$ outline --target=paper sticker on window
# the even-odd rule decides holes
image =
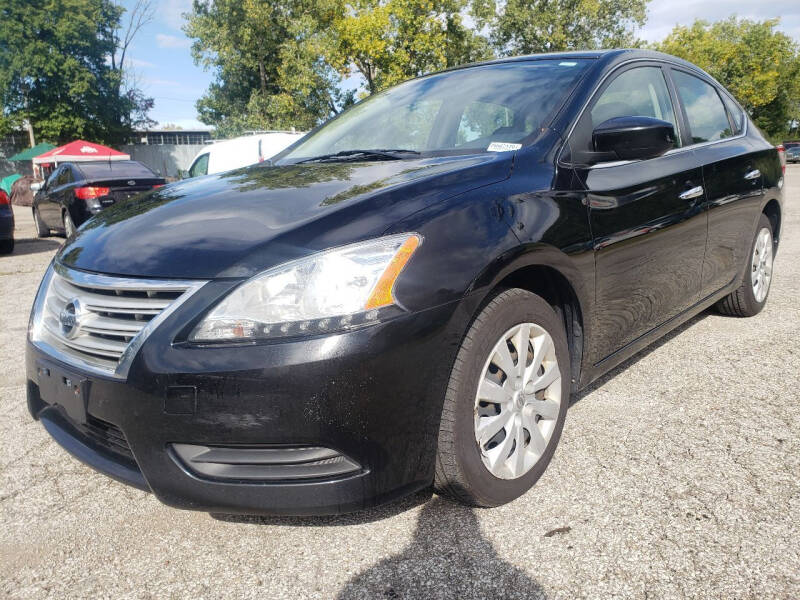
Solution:
[[[493,142],[488,146],[487,151],[492,152],[499,152],[514,151],[520,149],[522,145],[518,143]]]

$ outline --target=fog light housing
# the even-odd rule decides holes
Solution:
[[[246,482],[299,480],[337,477],[361,471],[360,465],[346,456],[332,449],[320,447],[254,446],[210,446],[174,443],[169,445],[171,457],[183,468],[198,477],[209,479]]]

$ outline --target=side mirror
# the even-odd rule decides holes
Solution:
[[[178,173],[178,178],[181,180],[190,178],[187,170],[179,170]]]
[[[642,116],[624,116],[610,119],[602,123],[595,128],[592,135],[592,141],[595,153],[604,160],[626,160],[647,159],[659,156],[675,147],[676,139],[674,128],[671,123],[658,119]]]
[[[43,188],[43,182],[32,182],[30,185],[30,189],[33,193],[37,192]]]

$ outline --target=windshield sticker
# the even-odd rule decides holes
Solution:
[[[514,151],[520,149],[522,145],[518,143],[493,142],[488,146],[487,151],[492,152],[497,152]]]

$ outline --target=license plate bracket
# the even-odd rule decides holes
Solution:
[[[48,404],[60,406],[70,419],[80,424],[87,423],[87,409],[89,390],[91,382],[84,377],[75,373],[71,373],[59,367],[45,361],[37,361],[38,383],[41,398]]]

